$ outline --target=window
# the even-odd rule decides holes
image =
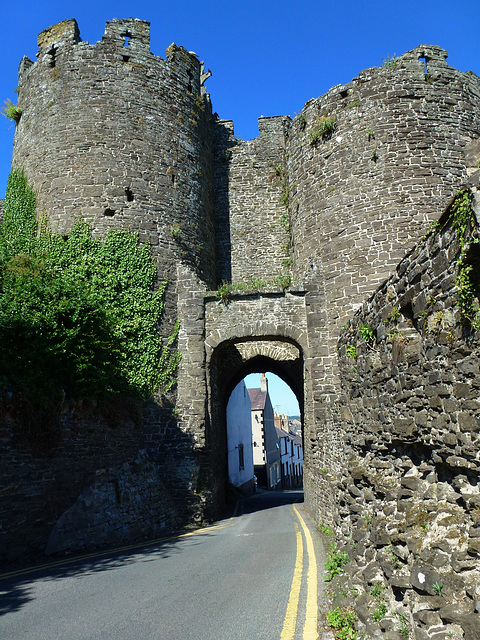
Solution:
[[[243,444],[239,444],[238,448],[239,462],[239,470],[243,470],[245,468],[244,465],[244,446]]]

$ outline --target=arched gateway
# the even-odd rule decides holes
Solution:
[[[190,279],[184,269],[178,282],[188,283],[178,301],[184,317],[187,313],[190,317],[184,323],[190,332],[181,331],[179,346],[183,355],[178,378],[177,406],[185,429],[193,435],[199,450],[205,453],[204,461],[210,478],[213,510],[222,505],[227,472],[226,461],[226,408],[230,394],[238,382],[248,373],[269,370],[281,377],[291,388],[297,398],[303,419],[307,421],[313,412],[313,399],[308,380],[308,356],[306,292],[300,289],[285,291],[279,288],[262,291],[250,291],[234,294],[226,302],[198,289],[196,296],[192,294],[195,281],[192,273]]]

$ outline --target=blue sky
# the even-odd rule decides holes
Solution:
[[[363,69],[382,64],[383,57],[399,55],[421,44],[438,44],[449,51],[448,63],[462,71],[472,70],[480,75],[480,51],[478,33],[480,14],[480,0],[434,0],[390,2],[367,0],[304,0],[298,3],[287,1],[246,0],[231,2],[178,0],[167,2],[91,0],[74,2],[53,0],[46,2],[25,0],[20,4],[2,3],[2,70],[0,80],[0,105],[8,98],[15,102],[18,64],[25,54],[35,61],[37,36],[43,29],[64,19],[77,18],[82,39],[92,43],[101,39],[106,21],[115,18],[135,17],[151,21],[151,50],[164,58],[166,48],[173,42],[195,51],[213,73],[207,84],[215,110],[221,118],[234,119],[236,137],[249,139],[258,135],[257,118],[261,115],[296,115],[310,97],[319,97],[335,84],[348,82]],[[4,117],[0,121],[0,198],[3,196],[10,165],[14,127]]]
[[[280,378],[271,372],[266,371],[266,376],[268,383],[268,387],[269,393],[274,410],[280,413],[284,413],[290,416],[300,416],[299,406],[296,398],[289,386]],[[260,388],[261,382],[261,373],[255,373],[247,375],[244,380],[247,388]]]

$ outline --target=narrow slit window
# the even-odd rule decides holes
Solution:
[[[51,68],[54,68],[56,65],[56,58],[57,48],[54,46],[53,45],[49,51],[48,52],[49,57],[50,55],[50,59],[49,63]]]

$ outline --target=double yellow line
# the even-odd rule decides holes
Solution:
[[[318,618],[317,587],[317,565],[313,541],[310,532],[297,508],[292,506],[305,536],[308,564],[306,577],[307,583],[306,612],[302,640],[317,640],[318,636],[317,630]],[[302,532],[295,521],[297,548],[296,559],[290,594],[280,640],[293,640],[297,624],[299,601],[303,575],[303,566],[304,546]]]

